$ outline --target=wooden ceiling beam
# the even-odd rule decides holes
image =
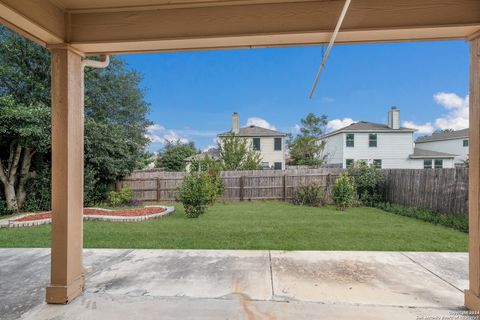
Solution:
[[[44,46],[48,44],[56,44],[65,42],[66,38],[65,26],[66,24],[64,11],[47,0],[0,0],[0,22],[17,32],[30,39]]]
[[[197,6],[186,8],[157,8],[149,10],[113,11],[70,12],[70,39],[73,46],[87,53],[109,53],[189,50],[321,44],[327,42],[343,5],[344,1],[333,0],[331,1],[313,1],[245,4],[201,7]],[[342,31],[338,37],[338,43],[355,43],[424,40],[453,39],[463,39],[480,29],[480,1],[474,0],[354,0],[343,24]]]

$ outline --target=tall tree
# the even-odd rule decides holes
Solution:
[[[85,176],[86,202],[98,201],[110,183],[132,171],[148,142],[146,135],[146,127],[150,124],[146,117],[150,106],[144,101],[144,93],[140,87],[141,77],[136,71],[129,68],[123,60],[113,57],[110,66],[105,69],[87,69],[85,73]],[[2,144],[0,155],[3,175],[11,175],[12,171],[9,167],[9,159],[16,159],[17,149],[9,146],[21,144],[21,155],[17,165],[21,170],[17,169],[9,181],[14,183],[15,190],[21,190],[22,180],[34,177],[33,167],[50,168],[50,129],[45,127],[45,122],[50,124],[50,56],[47,50],[20,36],[4,27],[0,26],[0,95],[4,97],[1,107],[12,114],[2,114],[0,127],[8,128],[8,134],[0,132],[0,140]],[[36,134],[45,128],[47,144],[38,143]],[[32,193],[38,192],[49,193],[44,187],[31,189]],[[20,209],[24,201],[16,195],[15,199],[20,200],[15,209]],[[30,148],[31,157],[25,157],[27,148]],[[30,132],[30,136],[22,139],[24,132]],[[6,195],[5,187],[1,187],[2,195]],[[31,116],[38,113],[38,120]],[[49,178],[49,172],[42,169]],[[11,126],[13,121],[17,122],[15,126]],[[22,170],[30,174],[21,174]]]
[[[179,140],[175,141],[167,141],[164,148],[160,151],[157,159],[155,165],[155,167],[163,169],[167,171],[184,171],[186,167],[186,163],[185,159],[196,154],[195,146],[193,142],[188,143],[184,143]]]
[[[50,140],[50,108],[44,105],[27,106],[18,102],[13,98],[9,96],[0,96],[0,138],[0,179],[3,186],[5,200],[7,204],[8,209],[16,211],[23,206],[26,198],[26,184],[29,179],[35,176],[30,170],[33,156],[38,152],[43,152],[49,148]]]
[[[218,145],[220,153],[220,160],[224,170],[259,170],[262,159],[261,154],[253,149],[253,148],[246,139],[238,137],[234,133],[222,138]]]
[[[325,127],[327,123],[327,118],[325,115],[317,116],[313,113],[309,113],[305,118],[301,119],[301,124],[300,133],[295,138],[289,137],[288,146],[292,164],[297,165],[320,166],[325,162],[326,155],[323,154],[325,144],[319,140],[321,136],[325,131]]]

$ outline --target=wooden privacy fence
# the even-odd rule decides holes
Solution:
[[[235,201],[252,200],[287,200],[291,199],[296,189],[300,186],[310,185],[314,183],[324,187],[326,196],[328,195],[331,187],[342,170],[340,169],[300,169],[298,170],[272,171],[225,171],[221,173],[221,177],[224,187],[223,200]],[[117,190],[123,187],[127,187],[133,190],[135,194],[135,198],[144,201],[173,201],[176,199],[177,191],[185,176],[185,172],[167,172],[152,170],[140,171],[133,172],[130,176],[125,178],[116,185]]]
[[[424,208],[443,213],[462,215],[468,215],[468,168],[459,168],[455,169],[384,169],[385,179],[385,201],[409,207]],[[330,190],[338,176],[343,170],[335,168],[324,168],[320,169],[302,169],[279,171],[227,171],[220,173],[225,189],[222,199],[230,201],[257,200],[290,200],[298,187],[315,183],[324,187],[326,196],[330,194]],[[135,171],[130,176],[117,183],[117,189],[126,186],[134,191],[136,199],[144,201],[174,201],[177,194],[177,189],[185,176],[185,172],[166,172],[154,170]]]
[[[409,207],[424,208],[438,212],[465,216],[468,215],[468,168],[457,168],[453,169],[390,169],[384,170],[385,178],[385,201],[398,204]]]

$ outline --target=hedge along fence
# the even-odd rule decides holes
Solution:
[[[422,208],[438,212],[463,216],[468,216],[468,168],[459,168],[455,169],[384,169],[385,179],[385,201],[409,207]],[[321,169],[303,169],[279,171],[225,171],[220,174],[225,187],[223,199],[227,201],[260,200],[290,200],[298,187],[315,183],[324,187],[327,196],[336,179],[343,169],[331,168],[323,168]],[[131,188],[135,194],[135,198],[144,201],[175,201],[178,186],[182,183],[185,172],[165,172],[156,170],[134,171],[130,176],[117,183],[117,189],[125,186]]]
[[[330,194],[330,189],[338,176],[342,171],[342,169],[301,169],[297,170],[287,170],[283,171],[267,170],[263,171],[259,170],[251,171],[227,171],[221,172],[221,178],[225,189],[222,200],[231,201],[258,200],[290,200],[298,187],[312,184],[316,184],[324,187],[326,195]],[[177,191],[185,176],[185,172],[166,172],[154,170],[145,170],[143,171],[136,171],[116,184],[116,189],[118,190],[123,187],[128,187],[134,191],[136,199],[144,201],[173,201],[176,199]]]

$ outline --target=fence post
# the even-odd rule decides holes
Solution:
[[[158,177],[157,180],[157,201],[158,203],[161,199],[160,193],[161,191],[161,178]]]
[[[283,178],[283,200],[286,201],[287,199],[287,193],[286,178],[286,173],[284,173]]]
[[[240,182],[239,180],[240,185],[239,194],[240,201],[243,201],[244,199],[244,177],[242,176],[240,176]]]
[[[121,181],[116,181],[115,184],[115,191],[118,191],[116,192],[120,191],[121,187]]]

